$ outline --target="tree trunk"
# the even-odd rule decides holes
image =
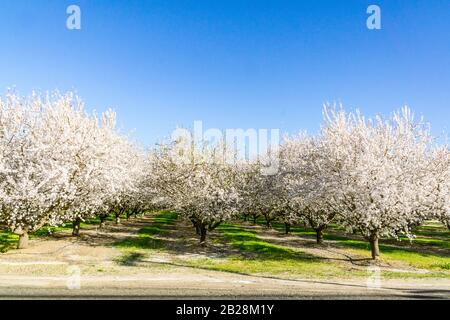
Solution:
[[[24,249],[28,247],[28,243],[29,237],[28,232],[25,231],[19,235],[19,239],[17,247],[17,249]]]
[[[200,224],[194,220],[192,218],[191,221],[196,230],[196,234],[200,236],[201,234],[200,228]]]
[[[115,223],[116,225],[120,224],[120,215],[116,215],[115,219]]]
[[[206,225],[202,224],[200,227],[200,243],[203,247],[204,245],[205,247],[206,241],[207,230]]]
[[[80,228],[81,220],[80,218],[76,218],[73,222],[73,227],[72,236],[78,237],[80,232]]]
[[[291,225],[290,223],[285,223],[285,234],[289,234],[290,233]]]
[[[323,244],[324,241],[323,236],[323,228],[321,227],[319,228],[314,229],[316,233],[316,240],[317,244]]]
[[[100,215],[100,224],[99,228],[102,229],[105,227],[106,223],[105,224],[106,216]]]
[[[256,225],[257,221],[257,216],[253,216],[253,224]]]
[[[374,235],[375,236],[371,236],[369,240],[371,249],[372,259],[375,260],[379,259],[380,252],[379,249],[379,241],[378,236]]]

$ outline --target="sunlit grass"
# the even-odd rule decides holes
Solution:
[[[430,237],[439,238],[450,241],[450,230],[441,223],[437,221],[428,221],[421,226],[415,229],[415,234],[419,236],[423,236]]]
[[[450,276],[450,250],[446,251],[441,249],[450,249],[450,232],[445,226],[438,222],[432,221],[425,223],[414,230],[415,238],[411,241],[405,237],[401,238],[399,243],[393,239],[386,239],[380,240],[381,259],[387,262],[401,262],[416,268],[429,270],[433,276]],[[348,248],[350,253],[367,258],[371,256],[369,243],[357,235],[349,235],[344,233],[342,229],[335,225],[330,225],[325,234],[324,239],[330,241],[334,242],[341,247]],[[315,234],[314,230],[299,226],[291,226],[291,233],[304,237],[313,238]],[[273,228],[280,232],[284,232],[284,224],[278,223],[274,223]],[[265,220],[258,220],[258,224],[263,224]],[[401,276],[408,276],[403,274],[398,273]]]
[[[222,258],[210,258],[192,259],[187,262],[188,266],[214,270],[250,274],[279,275],[284,275],[295,276],[304,278],[315,277],[344,277],[348,275],[345,270],[337,265],[319,257],[314,256],[298,250],[270,243],[257,237],[255,233],[244,229],[238,226],[226,224],[218,227],[218,231],[223,235],[224,239],[232,248],[237,249],[238,253]]]
[[[399,261],[407,264],[413,267],[421,269],[425,269],[433,271],[441,271],[447,273],[450,277],[450,256],[445,256],[428,252],[420,252],[413,249],[403,248],[390,245],[386,245],[380,244],[380,256],[382,260],[389,262]],[[351,252],[360,256],[370,258],[370,249],[369,244],[362,241],[352,240],[338,241],[338,243],[346,247],[351,248]]]
[[[224,258],[205,258],[186,260],[180,262],[187,266],[204,269],[219,271],[253,275],[264,275],[268,276],[275,275],[283,275],[288,277],[307,278],[347,278],[351,276],[367,276],[367,273],[363,271],[355,271],[350,274],[343,269],[331,263],[316,261],[308,261],[295,259],[269,260],[264,260],[246,259],[240,255]]]
[[[66,223],[61,226],[56,227],[52,226],[45,226],[38,230],[34,232],[30,235],[31,238],[36,237],[40,237],[44,236],[51,235],[57,232],[72,230],[72,223]]]
[[[155,214],[152,225],[142,228],[138,231],[138,235],[137,237],[125,239],[114,243],[115,247],[126,249],[163,249],[166,242],[153,236],[163,234],[168,231],[165,228],[170,225],[174,224],[177,218],[177,214],[169,211],[163,211]]]
[[[19,236],[9,231],[4,229],[0,229],[0,252],[3,253],[16,248],[18,242]],[[42,237],[53,234],[53,233],[63,231],[70,230],[72,227],[71,223],[61,226],[57,227],[51,226],[45,226],[38,230],[30,234],[30,239],[35,238]]]
[[[15,248],[17,245],[18,239],[19,239],[18,235],[16,235],[6,230],[4,230],[0,229],[0,253],[3,253]]]

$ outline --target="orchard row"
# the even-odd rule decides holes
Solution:
[[[123,214],[131,215],[157,208],[171,209],[192,222],[202,244],[206,242],[207,233],[225,221],[242,217],[254,219],[264,217],[269,227],[274,220],[284,222],[288,231],[290,224],[306,223],[317,233],[317,243],[323,242],[323,233],[331,223],[338,224],[349,232],[360,232],[370,244],[374,260],[379,256],[378,240],[383,237],[414,236],[412,230],[426,220],[437,219],[450,227],[450,151],[448,146],[434,143],[428,124],[415,120],[410,110],[406,107],[387,118],[366,119],[359,113],[350,113],[331,107],[324,107],[324,120],[319,134],[313,136],[303,133],[284,137],[280,147],[254,159],[238,159],[235,148],[223,142],[211,143],[182,138],[160,144],[152,150],[145,150],[115,129],[115,115],[111,110],[99,117],[84,111],[82,102],[71,93],[64,95],[20,97],[10,93],[0,100],[0,223],[20,236],[19,249],[27,245],[28,234],[46,225],[59,225],[68,221],[73,221],[73,235],[78,236],[81,221],[98,216],[103,224],[107,216],[113,214],[118,219]],[[276,159],[278,169],[268,174],[267,166]]]

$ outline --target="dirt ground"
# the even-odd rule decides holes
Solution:
[[[180,222],[167,233],[166,240],[173,240],[175,249],[181,238],[183,245],[183,253],[172,250],[148,255],[138,250],[131,252],[134,258],[127,262],[122,260],[124,251],[111,244],[124,239],[137,237],[137,230],[152,223],[152,216],[126,221],[118,226],[111,224],[101,231],[94,226],[82,230],[82,235],[78,238],[71,237],[69,233],[63,232],[47,237],[32,239],[28,249],[10,251],[0,255],[0,298],[113,298],[190,298],[201,299],[222,298],[233,299],[238,298],[257,299],[264,298],[341,299],[384,299],[439,298],[450,299],[450,281],[446,279],[381,279],[369,277],[340,279],[317,279],[259,275],[250,275],[188,267],[174,263],[181,255],[183,259],[203,257],[220,257],[229,253],[230,248],[223,245],[215,234],[211,234],[211,241],[215,244],[201,249],[190,225]],[[317,248],[310,240],[292,236],[281,236],[273,231],[260,229],[257,233],[259,237],[268,241],[294,247],[301,245],[303,250],[308,253],[333,259],[350,269],[367,268],[367,260],[352,256],[336,247]],[[408,272],[422,272],[403,265],[379,265],[382,270],[404,270]]]

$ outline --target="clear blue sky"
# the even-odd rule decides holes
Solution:
[[[450,0],[334,0],[285,1],[281,0],[166,0],[162,1],[98,0],[81,1],[71,0],[0,0],[0,91],[5,92],[7,87],[15,86],[22,95],[33,90],[75,89],[91,109],[101,111],[111,105],[118,113],[122,130],[136,130],[135,136],[145,144],[150,144],[170,134],[177,125],[192,127],[194,120],[202,120],[207,128],[278,128],[291,133],[303,128],[315,133],[320,126],[322,104],[327,101],[342,102],[347,109],[359,108],[366,114],[386,114],[406,104],[432,123],[435,135],[449,130],[450,118]],[[80,5],[82,15],[82,30],[66,30],[66,7],[72,4]],[[367,7],[371,4],[380,5],[382,12],[382,31],[366,29]]]

